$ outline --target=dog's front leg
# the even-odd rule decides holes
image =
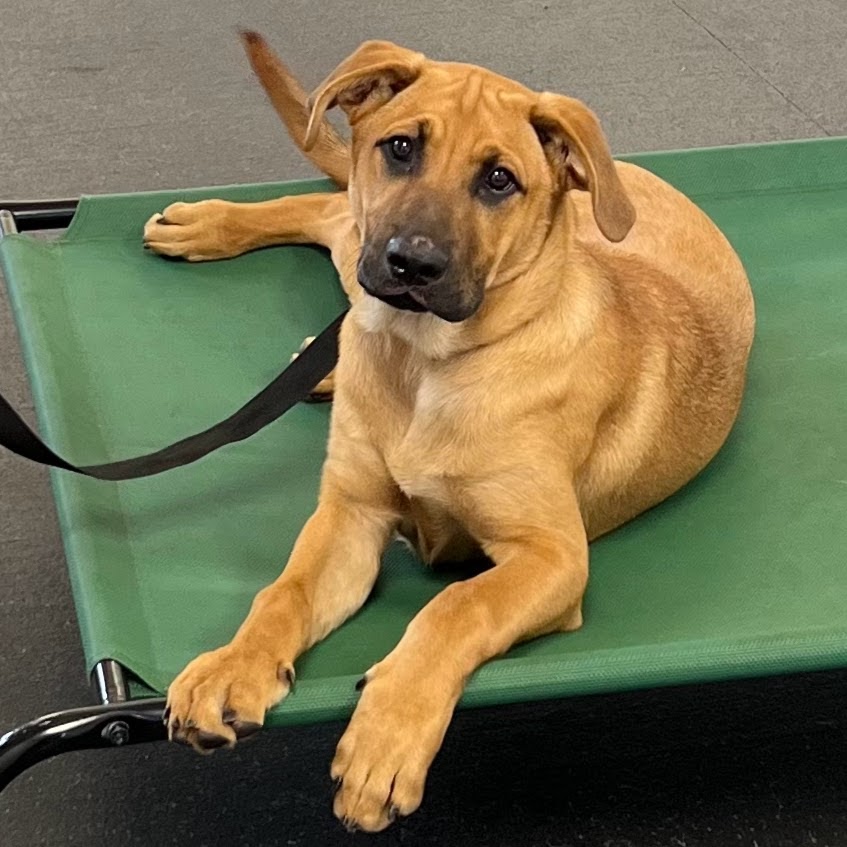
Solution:
[[[318,508],[302,530],[286,567],[279,579],[256,596],[250,613],[230,643],[194,659],[172,683],[168,692],[169,735],[202,751],[231,744],[260,728],[267,710],[286,696],[294,680],[293,662],[304,651],[332,631],[361,606],[369,594],[377,575],[381,555],[397,520],[395,492],[387,476],[380,475],[361,446],[333,461],[332,440]],[[343,477],[332,471],[335,466],[343,467]]]
[[[439,594],[413,620],[395,649],[367,673],[362,696],[352,719],[337,748],[331,775],[342,782],[335,798],[334,813],[349,826],[376,832],[386,827],[396,815],[411,814],[421,803],[427,771],[440,747],[454,709],[469,676],[485,661],[502,653],[517,642],[555,631],[569,631],[581,626],[581,603],[587,580],[588,544],[574,495],[565,504],[557,497],[556,519],[548,525],[516,524],[517,514],[487,515],[485,523],[505,530],[495,538],[482,539],[484,548],[496,565],[477,577],[453,584]]]
[[[345,239],[352,223],[346,192],[335,192],[282,197],[274,200],[252,203],[241,203],[212,199],[189,203],[177,201],[150,218],[144,228],[143,240],[145,246],[162,255],[185,258],[189,261],[205,261],[235,257],[251,250],[275,245],[309,243],[320,244],[334,250],[340,239]]]

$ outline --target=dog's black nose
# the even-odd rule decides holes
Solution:
[[[394,237],[389,240],[386,250],[386,259],[391,275],[395,280],[405,282],[410,285],[426,285],[439,279],[447,269],[449,258],[445,252],[435,245],[429,237],[419,235],[408,237]]]

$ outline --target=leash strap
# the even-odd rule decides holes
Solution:
[[[264,389],[228,418],[202,432],[195,434],[153,453],[110,463],[77,467],[56,454],[32,431],[4,397],[0,393],[0,445],[20,456],[35,462],[102,480],[126,480],[150,476],[194,462],[225,445],[247,439],[280,417],[293,406],[306,398],[317,384],[333,370],[338,358],[338,334],[346,313],[346,309],[284,370]]]

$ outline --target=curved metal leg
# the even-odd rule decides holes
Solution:
[[[43,716],[8,732],[0,738],[0,791],[27,768],[54,756],[75,750],[111,747],[165,740],[167,735],[163,722],[164,698],[156,698],[67,710]]]
[[[92,680],[101,705],[66,710],[43,716],[8,732],[0,737],[0,791],[29,767],[60,754],[76,750],[113,747],[166,740],[167,732],[163,722],[165,698],[155,698],[130,701],[126,699],[128,689],[122,667],[112,660],[104,660],[95,667]]]
[[[76,750],[119,746],[165,740],[167,735],[163,721],[164,699],[156,698],[67,710],[43,716],[8,732],[0,738],[0,791],[27,768],[59,754]]]

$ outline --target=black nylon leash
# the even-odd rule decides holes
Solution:
[[[58,456],[34,433],[0,393],[0,445],[22,457],[35,462],[102,480],[126,480],[150,476],[194,462],[223,446],[247,439],[280,417],[294,405],[307,398],[316,385],[333,370],[338,358],[338,335],[346,310],[325,329],[264,389],[228,418],[207,429],[150,454],[109,463],[79,467]]]

